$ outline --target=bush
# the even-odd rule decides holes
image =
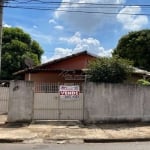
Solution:
[[[89,77],[89,80],[93,82],[97,82],[112,83],[120,83],[127,79],[128,75],[131,73],[132,69],[131,64],[133,64],[129,61],[124,59],[121,59],[117,57],[109,58],[103,57],[91,62],[90,62],[87,73]]]
[[[140,85],[150,86],[150,82],[148,80],[140,79],[136,82]]]

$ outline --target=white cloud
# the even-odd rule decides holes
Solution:
[[[115,18],[116,20],[115,15],[105,15],[101,13],[80,13],[66,12],[69,11],[78,11],[95,12],[107,12],[109,13],[116,12],[114,13],[118,12],[119,8],[115,7],[109,8],[113,5],[110,5],[110,7],[107,7],[103,5],[100,5],[103,7],[97,7],[97,5],[91,5],[87,4],[90,3],[109,4],[122,4],[126,1],[124,0],[62,0],[62,2],[60,6],[55,12],[55,17],[56,19],[60,19],[72,27],[82,31],[92,31],[98,27],[99,26],[101,26],[108,22],[110,23],[111,22],[110,19],[112,19],[112,22]],[[60,11],[63,10],[65,11]],[[65,3],[66,2],[68,3]],[[83,4],[80,4],[81,3]]]
[[[11,25],[4,23],[3,22],[3,27],[9,27],[7,28],[13,27]]]
[[[58,25],[54,27],[55,29],[59,30],[63,30],[65,28],[62,26]]]
[[[81,38],[81,34],[78,32],[77,32],[71,37],[62,37],[58,40],[65,42],[66,42],[71,45],[73,45],[73,48],[55,48],[54,55],[51,57],[44,56],[42,57],[42,61],[43,63],[48,61],[62,57],[64,57],[70,55],[74,53],[80,52],[86,50],[91,53],[99,56],[103,56],[110,57],[112,52],[112,49],[106,50],[101,46],[100,41],[96,39],[91,37],[87,38]]]
[[[63,48],[55,48],[55,51],[53,57],[50,59],[54,59],[67,56],[72,54],[72,49],[65,48],[67,49]]]
[[[45,63],[49,61],[51,59],[47,57],[49,56],[43,55],[42,56],[42,60],[41,58],[42,63]]]
[[[67,49],[63,48],[55,48],[54,55],[52,57],[44,56],[46,55],[42,56],[42,63],[43,63],[56,59],[67,56],[72,54],[72,49],[69,49],[65,48]]]
[[[78,32],[76,32],[72,37],[66,38],[60,38],[61,41],[65,41],[70,44],[73,44],[74,45],[74,49],[73,47],[72,52],[74,53],[86,50],[94,54],[96,54],[100,56],[111,56],[111,54],[112,50],[110,49],[111,50],[106,50],[101,46],[100,41],[91,37],[87,38],[81,38],[81,34]]]
[[[76,32],[73,36],[68,38],[64,37],[59,37],[61,38],[58,40],[63,41],[73,44],[77,44],[81,42],[81,34],[78,32]]]
[[[46,56],[42,56],[42,63],[63,57],[70,55],[74,53],[80,52],[86,50],[91,53],[96,55],[101,56],[110,57],[112,52],[112,49],[106,50],[101,46],[100,41],[91,37],[87,38],[82,38],[80,32],[76,32],[72,37],[62,37],[58,40],[65,42],[66,42],[71,45],[73,45],[73,48],[60,48],[62,47],[55,48],[54,55],[51,57]]]
[[[140,6],[127,6],[121,10],[117,16],[118,21],[123,24],[123,28],[127,30],[137,30],[141,29],[144,26],[148,24],[148,18],[147,16],[139,15],[126,15],[122,13],[134,14],[138,14],[142,12],[140,11],[142,11]]]
[[[54,29],[59,30],[63,30],[65,28],[63,26],[59,25],[58,24],[54,19],[50,19],[49,22],[50,24],[55,25],[54,28]]]
[[[49,22],[51,24],[56,24],[56,21],[54,19],[50,19]]]

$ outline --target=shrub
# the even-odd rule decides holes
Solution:
[[[124,81],[128,76],[131,72],[132,71],[131,62],[127,60],[118,58],[119,57],[114,57],[110,58],[102,57],[103,58],[96,59],[96,60],[89,63],[87,74],[88,74],[89,78],[90,81],[95,82],[113,83],[120,83]]]
[[[140,79],[136,82],[140,85],[150,86],[150,82],[148,80],[142,79]]]

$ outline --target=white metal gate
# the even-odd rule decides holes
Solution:
[[[8,113],[8,107],[9,93],[9,87],[0,87],[0,114],[7,113]]]
[[[34,112],[33,119],[38,120],[82,120],[83,118],[83,95],[82,91],[80,92],[79,97],[78,99],[74,100],[64,100],[60,99],[59,90],[59,84],[54,83],[56,84],[49,83],[51,84],[46,83],[42,84],[43,83],[35,83],[34,103]],[[80,87],[82,88],[81,85]]]

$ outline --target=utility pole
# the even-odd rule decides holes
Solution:
[[[0,0],[0,80],[1,78],[1,61],[2,47],[2,31],[3,17],[3,8],[4,0]]]

